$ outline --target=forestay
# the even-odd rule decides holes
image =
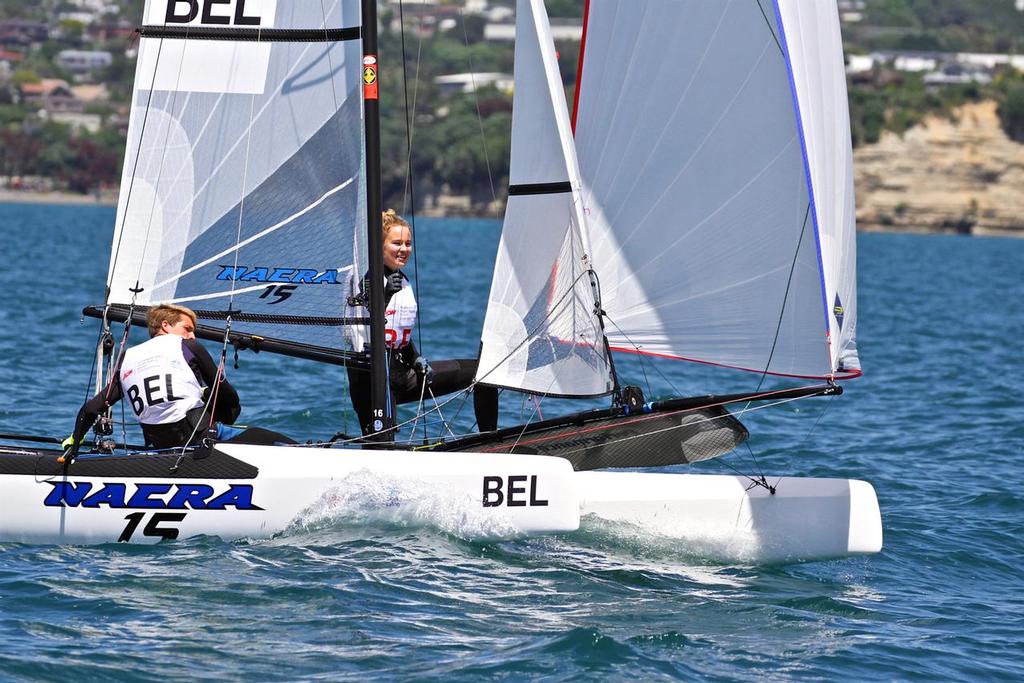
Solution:
[[[125,161],[109,274],[107,303],[129,304],[134,300],[139,306],[172,301],[198,310],[201,322],[221,320],[230,305],[233,330],[331,348],[344,348],[342,319],[354,274],[362,272],[359,237],[365,233],[360,85],[359,5],[353,0],[314,2],[251,0],[225,3],[146,1]]]
[[[547,17],[542,0],[518,0],[517,11],[515,71],[509,196],[482,336],[482,350],[477,379],[483,382],[547,395],[568,396],[595,396],[611,391],[610,371],[595,305],[596,286],[591,281],[580,199],[580,185],[569,118]]]
[[[794,0],[731,2],[695,0],[590,0],[575,123],[575,130],[594,267],[601,279],[608,337],[614,348],[784,375],[829,378],[860,374],[856,348],[855,236],[851,149],[841,40],[835,4]]]

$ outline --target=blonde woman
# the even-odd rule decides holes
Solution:
[[[477,359],[444,360],[431,363],[417,350],[412,338],[417,319],[418,309],[413,289],[402,269],[406,266],[413,250],[412,227],[392,209],[383,213],[383,257],[385,276],[385,338],[389,359],[389,376],[392,399],[392,414],[396,404],[418,401],[424,394],[424,383],[435,397],[467,388],[471,385],[477,369]],[[352,402],[364,434],[371,433],[370,379],[368,373],[350,368],[348,372]],[[474,389],[474,405],[479,431],[497,430],[498,401],[496,388],[477,385]]]

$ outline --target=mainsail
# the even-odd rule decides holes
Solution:
[[[613,348],[789,376],[835,378],[860,374],[855,342],[856,321],[855,246],[852,158],[841,40],[835,3],[795,1],[706,2],[702,0],[589,0],[574,124],[593,267],[600,275],[608,338]]]
[[[477,379],[486,383],[554,396],[597,396],[612,390],[610,370],[596,304],[597,282],[592,280],[580,195],[580,184],[568,113],[548,21],[542,0],[518,0],[509,196],[482,336],[482,349]]]
[[[108,282],[107,305],[180,303],[196,310],[202,323],[222,326],[230,308],[232,331],[333,349],[346,348],[346,304],[353,284],[365,268],[365,247],[360,247],[366,223],[361,104],[360,10],[357,0],[326,0],[322,3],[251,0],[222,4],[146,0],[132,109]]]

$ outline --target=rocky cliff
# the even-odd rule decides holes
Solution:
[[[955,232],[978,235],[1011,235],[1024,237],[1024,146],[1009,139],[1001,129],[994,101],[967,104],[956,111],[954,120],[933,117],[902,135],[885,133],[878,143],[855,150],[854,161],[856,182],[858,227],[863,230],[900,230],[924,232]]]

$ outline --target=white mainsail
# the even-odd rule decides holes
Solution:
[[[856,346],[855,237],[851,147],[841,40],[835,4],[789,0],[742,2],[706,2],[702,0],[590,0],[575,124],[593,266],[601,280],[608,338],[613,348],[790,376],[832,378],[859,374]]]
[[[603,336],[595,308],[595,289],[588,274],[589,263],[579,191],[580,185],[569,118],[548,21],[542,0],[518,0],[509,196],[482,336],[482,348],[477,379],[486,383],[555,396],[591,396],[605,394],[612,389]]]
[[[359,6],[357,0],[326,0],[322,3],[257,0],[220,4],[147,0],[108,283],[109,304],[177,302],[198,310],[201,322],[214,320],[230,307],[243,313],[231,323],[235,331],[332,348],[345,347],[341,324],[352,274],[358,271],[358,236],[365,234],[365,205],[361,198],[363,165],[360,82]]]

